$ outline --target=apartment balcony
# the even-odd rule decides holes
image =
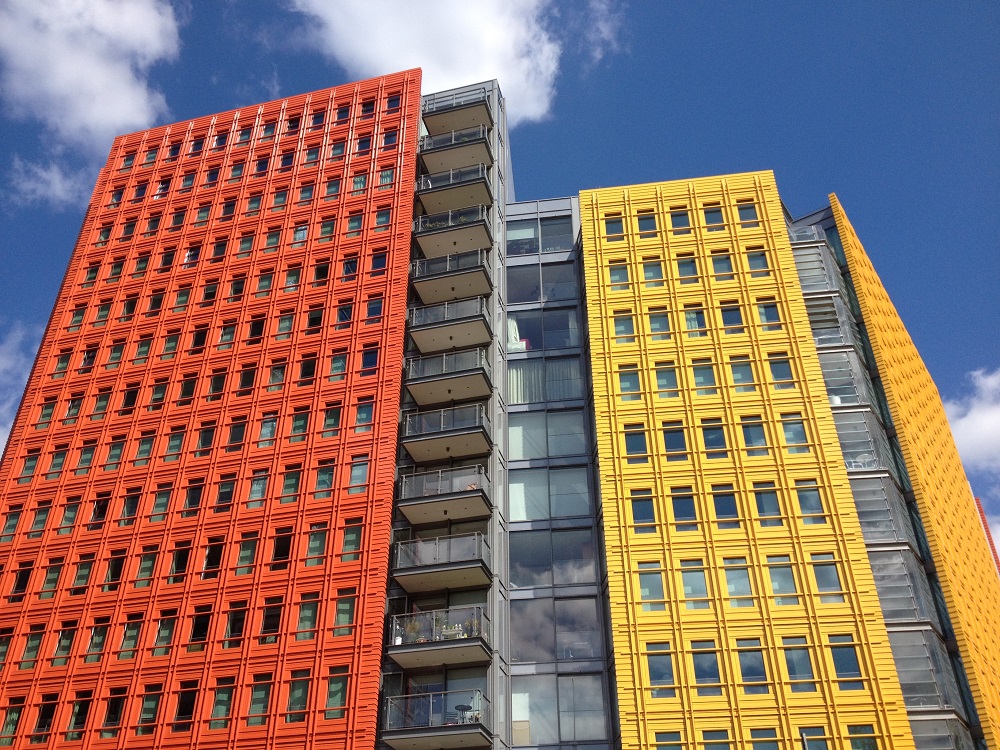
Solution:
[[[492,246],[493,240],[490,224],[490,211],[486,205],[473,205],[466,207],[417,217],[414,223],[414,237],[425,257],[432,258]]]
[[[482,297],[411,308],[408,313],[409,333],[421,353],[431,353],[455,349],[485,346],[491,343],[493,336],[486,299]]]
[[[396,506],[410,524],[415,526],[444,521],[460,521],[488,517],[492,511],[490,479],[481,465],[427,472],[403,476],[400,481]]]
[[[482,607],[463,607],[393,616],[389,628],[390,644],[386,652],[402,669],[415,669],[429,667],[468,665],[489,661],[491,654],[489,643],[489,621]]]
[[[491,581],[491,554],[484,535],[480,533],[397,542],[393,577],[400,586],[409,593],[416,593],[477,586],[487,586]]]
[[[425,304],[430,304],[479,296],[487,296],[492,292],[493,286],[488,249],[479,249],[468,252],[460,253],[435,258],[416,260],[411,265],[410,278],[412,286]]]
[[[409,359],[406,364],[406,388],[419,406],[487,398],[492,392],[492,369],[487,348],[473,349],[426,356]]]
[[[475,205],[492,206],[493,198],[488,169],[484,163],[421,176],[416,183],[416,195],[426,213],[434,214]]]
[[[428,135],[421,138],[419,146],[419,153],[425,169],[429,172],[441,172],[473,164],[484,164],[489,167],[493,166],[494,158],[488,138],[489,129],[484,125],[473,126],[436,135]]]
[[[429,95],[422,99],[422,118],[428,134],[436,135],[477,126],[493,127],[494,122],[490,105],[489,93],[485,87],[469,87],[463,89]]]
[[[487,455],[492,448],[492,428],[484,405],[479,403],[428,411],[405,413],[403,421],[402,445],[416,463],[425,463]]]
[[[488,699],[478,690],[458,691],[391,696],[385,699],[382,721],[382,740],[395,750],[452,750],[460,748],[488,748],[492,745],[490,715],[491,711]]]

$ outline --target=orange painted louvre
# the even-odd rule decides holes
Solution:
[[[66,747],[374,747],[375,737],[419,116],[420,71],[413,70],[118,137],[99,177],[0,469],[0,745]]]

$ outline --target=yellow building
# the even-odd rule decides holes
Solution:
[[[932,594],[937,578],[907,579],[908,554],[920,561],[923,534],[907,515],[904,502],[916,499],[933,553],[950,556],[939,575],[946,599],[965,570],[972,572],[983,601],[997,602],[1000,581],[985,574],[991,562],[981,532],[965,556],[955,550],[970,534],[948,534],[954,516],[979,524],[936,392],[835,199],[831,210],[792,223],[784,211],[772,173],[761,172],[584,191],[580,195],[581,228],[614,653],[623,748],[729,747],[904,748],[928,747],[963,721],[994,741],[998,650],[949,598],[952,625],[968,674],[975,706],[961,705],[962,668],[939,678],[941,711],[931,713],[915,674],[941,667],[931,643],[921,661],[906,650],[926,629],[946,645],[951,633]],[[893,606],[895,585],[916,590],[913,618]],[[894,362],[884,376],[889,409],[878,385],[879,356]],[[947,463],[927,464],[939,442],[951,445]],[[877,309],[868,347],[862,318]],[[929,508],[943,488],[952,499],[945,508]],[[932,435],[908,430],[927,418],[934,424]],[[850,278],[861,274],[858,315]]]

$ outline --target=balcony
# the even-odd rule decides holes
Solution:
[[[397,583],[409,593],[437,591],[449,589],[490,585],[491,577],[491,554],[484,535],[480,533],[397,542],[395,566],[392,574]]]
[[[420,353],[433,353],[447,350],[489,345],[493,337],[485,298],[476,298],[410,308],[408,316],[409,332]]]
[[[458,168],[472,164],[483,164],[493,167],[494,160],[488,137],[488,129],[485,124],[435,135],[422,136],[419,146],[420,157],[426,170],[433,173]]]
[[[386,697],[382,721],[382,740],[395,750],[451,750],[459,748],[488,748],[492,744],[490,724],[490,705],[488,699],[478,690],[428,693]]]
[[[393,616],[389,628],[390,644],[386,652],[402,669],[415,669],[424,667],[466,665],[489,661],[491,652],[488,641],[489,633],[489,621],[481,607],[464,607]]]
[[[396,506],[411,524],[416,526],[435,522],[468,520],[490,516],[492,509],[490,494],[490,481],[482,466],[474,466],[428,472],[402,476]]]
[[[430,304],[478,296],[487,296],[492,292],[493,286],[488,249],[478,249],[473,251],[414,261],[411,265],[410,279],[413,287],[425,304]]]
[[[489,180],[488,169],[483,163],[437,173],[425,175],[419,178],[416,184],[416,194],[425,212],[433,214],[475,205],[492,206],[493,196]]]
[[[417,217],[414,223],[414,238],[424,254],[428,259],[490,246],[493,244],[489,209],[484,205],[474,205],[468,207]]]
[[[477,126],[492,127],[494,123],[490,106],[489,93],[485,87],[477,86],[425,96],[422,101],[422,117],[428,134],[436,135]]]
[[[412,412],[404,415],[402,444],[415,462],[422,463],[481,456],[489,453],[492,447],[491,426],[484,404],[472,404],[424,412]]]
[[[415,358],[406,361],[406,388],[419,406],[487,398],[492,392],[492,369],[487,348],[474,349]]]

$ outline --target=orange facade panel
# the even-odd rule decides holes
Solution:
[[[388,561],[420,98],[419,69],[118,137],[98,181],[0,466],[0,648],[1,744],[73,743],[72,747],[374,746]]]

